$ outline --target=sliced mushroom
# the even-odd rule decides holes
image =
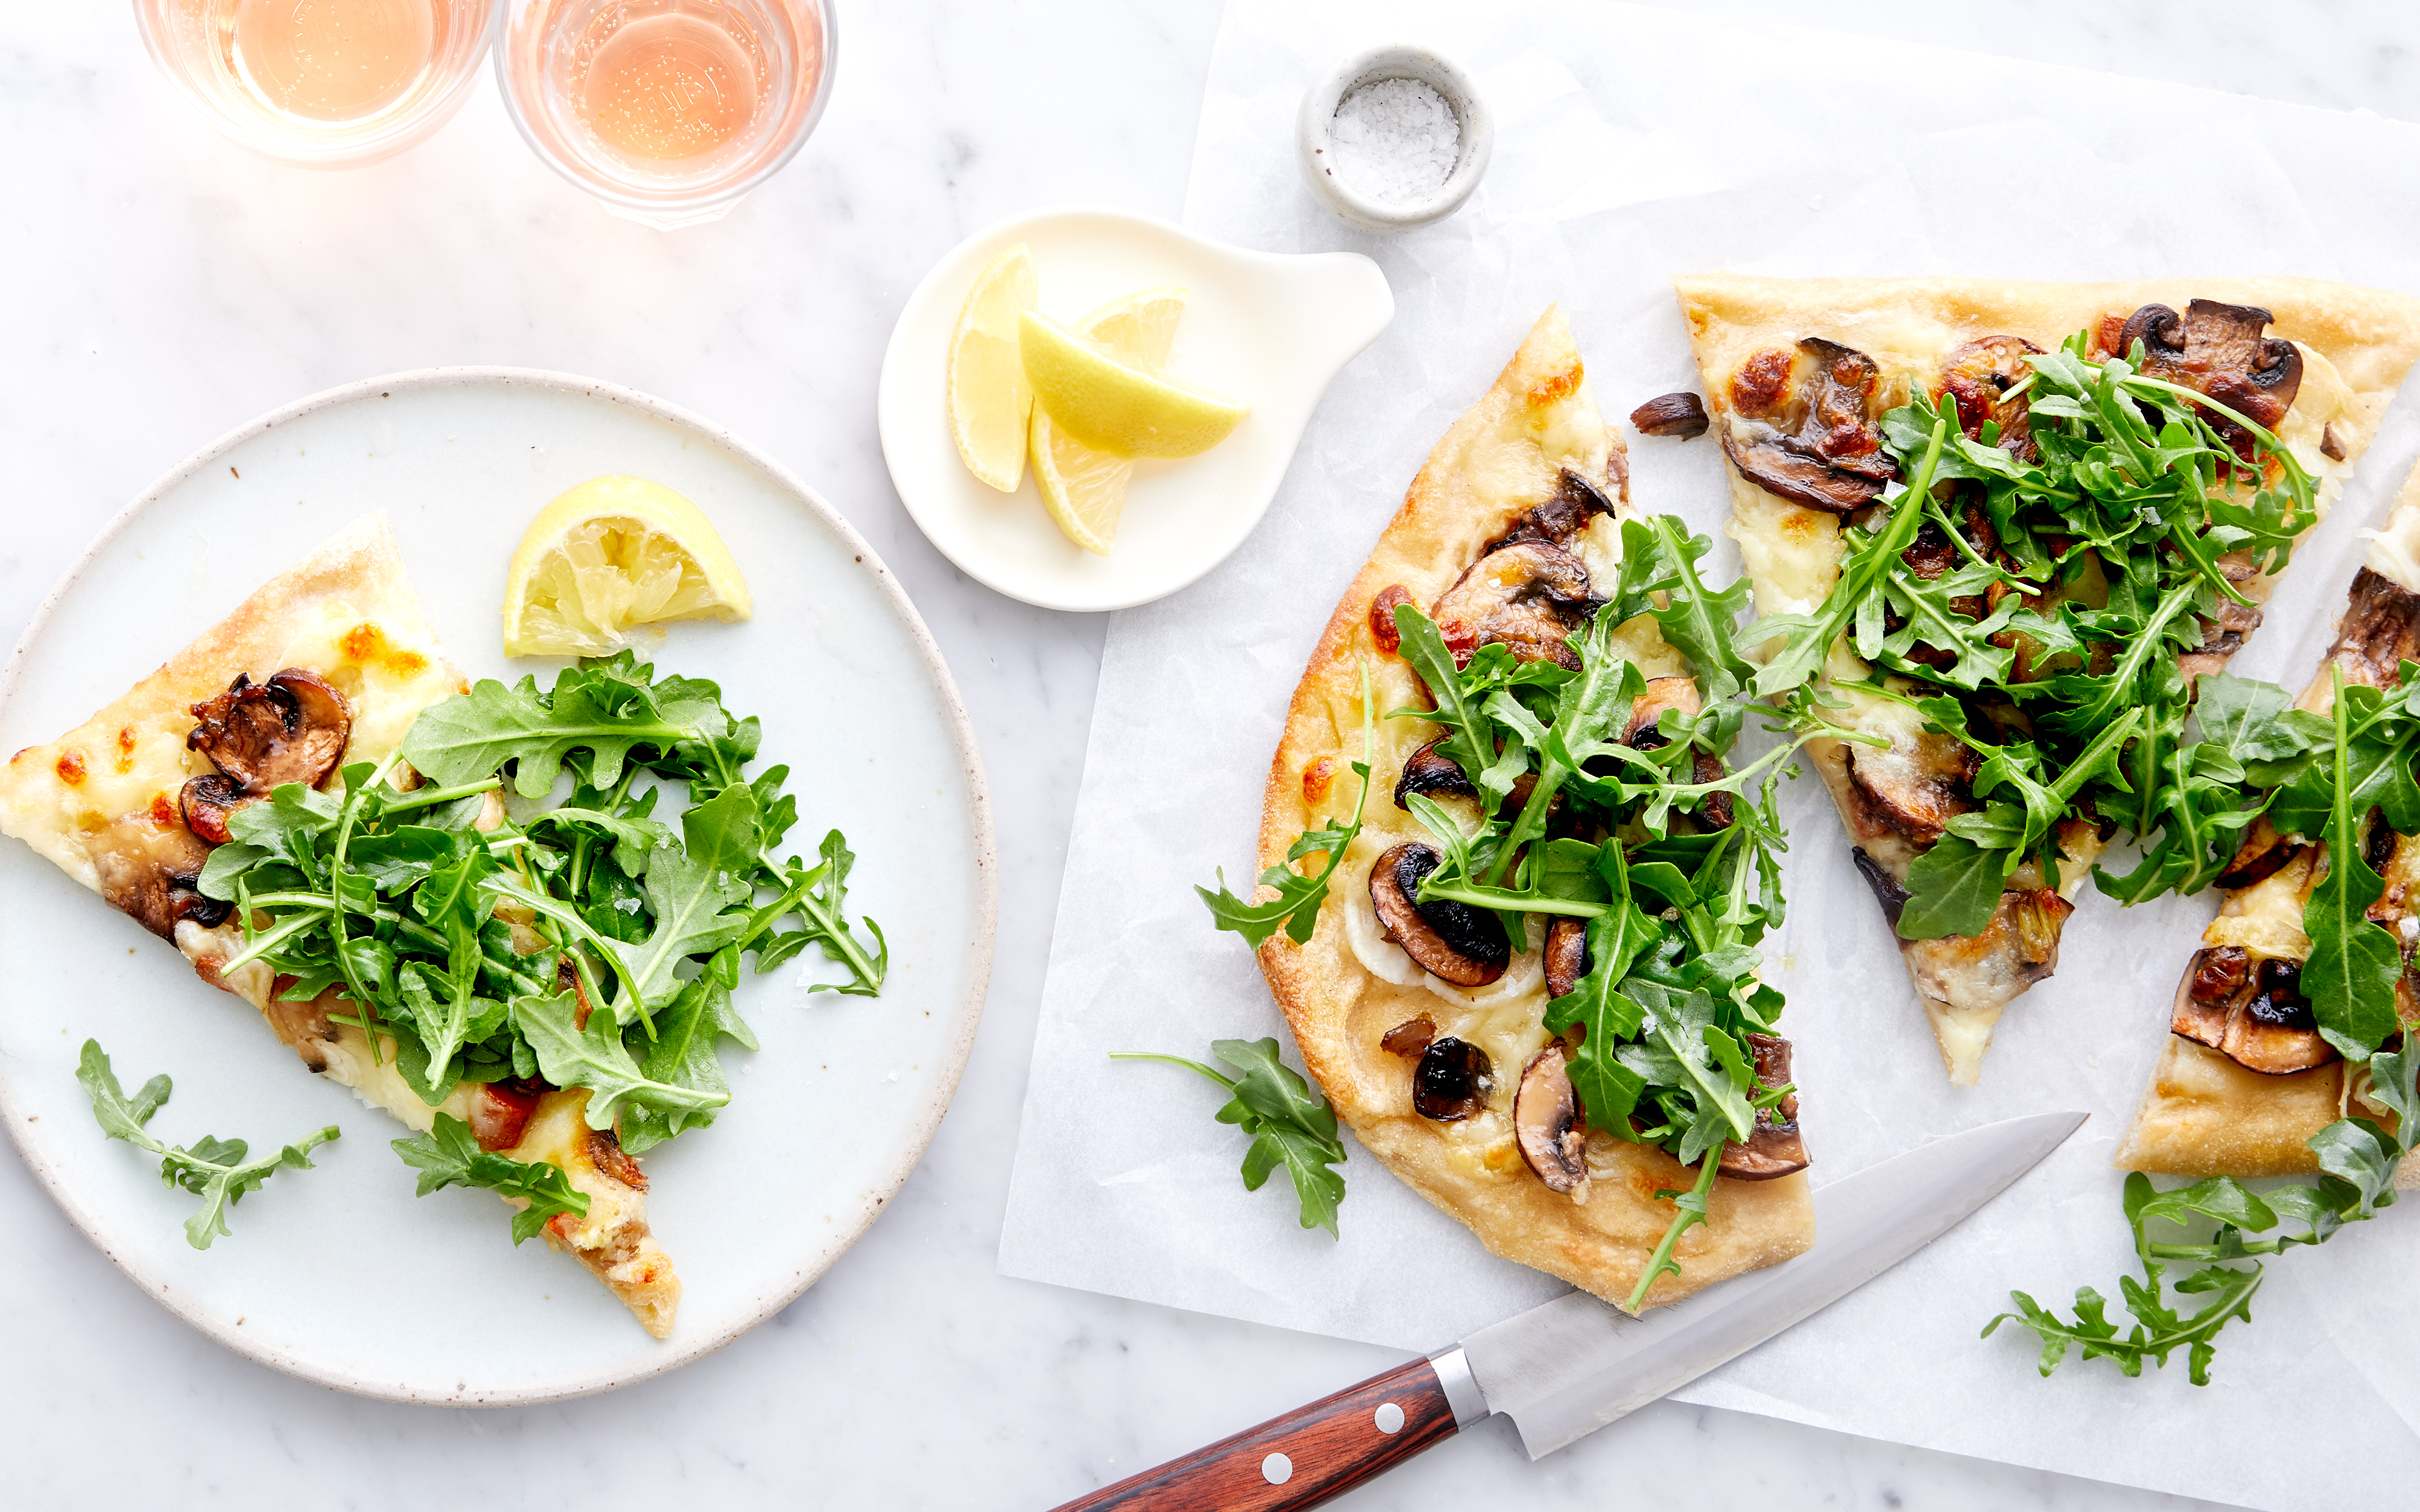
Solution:
[[[2023,393],[2010,400],[2006,394],[2031,373],[2030,357],[2043,350],[2023,337],[2000,335],[1962,343],[1945,357],[1941,391],[1954,402],[1961,429],[1971,438],[1980,439],[1982,425],[1988,421],[1998,425],[1996,444],[2023,460],[2032,461],[2040,455],[2030,433],[2028,408]]]
[[[1446,793],[1476,798],[1477,790],[1458,764],[1436,749],[1447,737],[1440,737],[1417,748],[1405,759],[1393,792],[1396,807],[1408,810],[1407,797],[1414,794]]]
[[[1981,764],[1973,748],[1950,736],[1927,730],[1897,740],[1885,750],[1847,742],[1844,746],[1846,769],[1855,793],[1858,828],[1867,839],[1893,831],[1922,846],[1939,840],[1950,819],[1978,808],[1969,785]]]
[[[1784,438],[1753,438],[1744,442],[1727,432],[1721,440],[1727,456],[1742,475],[1776,496],[1808,508],[1841,515],[1851,514],[1873,501],[1883,492],[1884,481],[1835,469],[1819,458],[1801,454]]]
[[[2060,933],[2073,907],[2053,888],[2005,889],[1989,923],[1978,935],[1900,941],[1902,955],[1920,992],[1932,999],[1967,1011],[1999,1009],[2055,971]]]
[[[1494,1087],[1492,1062],[1480,1047],[1451,1036],[1431,1041],[1414,1072],[1413,1104],[1418,1115],[1435,1121],[1458,1121],[1486,1109]]]
[[[2301,353],[2292,342],[2262,334],[2273,317],[2267,309],[2194,299],[2183,315],[2160,303],[2142,306],[2128,318],[2118,334],[2118,354],[2133,361],[2137,341],[2144,346],[2139,371],[2194,390],[2273,431],[2293,404],[2304,373]],[[2240,455],[2249,459],[2253,454],[2252,436],[2224,416],[2210,415],[2211,422]]]
[[[1559,469],[1556,491],[1547,500],[1524,513],[1504,534],[1487,543],[1481,552],[1482,557],[1512,545],[1536,541],[1566,549],[1597,515],[1615,516],[1618,512],[1612,500],[1592,481],[1568,466]]]
[[[1729,829],[1735,818],[1732,795],[1727,792],[1703,795],[1692,817],[1706,830]],[[1721,780],[1727,774],[1727,768],[1722,759],[1701,749],[1693,756],[1693,782],[1700,786]]]
[[[256,685],[240,673],[225,693],[191,708],[198,723],[187,739],[188,748],[202,753],[249,795],[265,795],[288,781],[316,787],[339,762],[349,739],[351,715],[343,694],[310,671],[290,668],[276,672],[265,684]]]
[[[1511,947],[1502,925],[1495,914],[1450,901],[1415,902],[1419,883],[1442,861],[1435,850],[1417,842],[1404,842],[1383,853],[1371,871],[1369,888],[1374,909],[1388,937],[1403,949],[1422,969],[1453,985],[1470,989],[1497,981],[1511,961]]]
[[[1651,399],[1633,410],[1630,416],[1631,424],[1643,435],[1692,439],[1703,434],[1709,426],[1709,416],[1699,396],[1690,392],[1674,392]]]
[[[2330,658],[2344,669],[2347,680],[2380,688],[2397,684],[2402,660],[2420,660],[2420,597],[2366,566],[2357,573],[2337,628]]]
[[[1696,717],[1703,707],[1696,683],[1687,676],[1668,676],[1648,680],[1644,691],[1634,700],[1630,719],[1625,727],[1624,743],[1637,749],[1656,749],[1668,742],[1658,726],[1664,710],[1676,710],[1684,719]]]
[[[1551,996],[1568,996],[1593,965],[1587,939],[1587,920],[1576,918],[1558,915],[1548,926],[1543,949],[1543,967]]]
[[[1757,1180],[1771,1180],[1805,1169],[1810,1163],[1797,1120],[1798,1100],[1794,1090],[1785,1095],[1775,1108],[1760,1112],[1756,1129],[1746,1145],[1726,1144],[1718,1168],[1719,1174],[1732,1179]],[[1746,1036],[1754,1060],[1755,1081],[1768,1090],[1792,1084],[1790,1041],[1777,1036],[1751,1031]]]
[[[1420,1015],[1405,1021],[1388,1030],[1381,1040],[1381,1047],[1388,1053],[1404,1058],[1418,1060],[1423,1056],[1435,1036],[1435,1025],[1428,1016]]]
[[[1532,1058],[1525,1070],[1516,1092],[1513,1118],[1517,1146],[1528,1164],[1550,1190],[1583,1199],[1590,1182],[1576,1098],[1567,1072],[1561,1045],[1551,1042]]]
[[[1744,476],[1779,497],[1813,509],[1846,514],[1869,504],[1897,473],[1871,416],[1881,378],[1880,365],[1861,352],[1820,337],[1803,338],[1777,391],[1773,350],[1753,355],[1732,380],[1733,406],[1741,416],[1771,417],[1768,422],[1728,424],[1722,439],[1726,454]]]
[[[2213,616],[2196,616],[2204,636],[2201,645],[2179,656],[2179,667],[2189,684],[2201,676],[2220,671],[2242,647],[2247,636],[2262,623],[2263,611],[2256,605],[2240,604],[2222,594]],[[2230,583],[2242,592],[2259,578],[2259,569],[2248,551],[2238,551],[2220,556],[2215,563]]]
[[[2322,455],[2332,460],[2340,462],[2345,460],[2347,455],[2341,439],[2334,429],[2333,423],[2323,424],[2321,438],[2319,448]]]
[[[1437,600],[1433,615],[1446,642],[1463,663],[1481,646],[1501,642],[1522,660],[1551,660],[1576,671],[1580,660],[1567,640],[1601,602],[1592,596],[1587,570],[1578,559],[1557,546],[1535,540],[1505,546],[1481,557]]]
[[[588,1152],[592,1163],[601,1174],[635,1191],[644,1192],[648,1188],[647,1180],[632,1156],[624,1150],[613,1128],[588,1130]]]
[[[2242,947],[2225,947],[2197,952],[2180,985],[2170,1025],[2173,1032],[2222,1052],[2248,1070],[2276,1076],[2309,1070],[2338,1058],[2337,1053],[2318,1032],[2310,1003],[2299,993],[2300,964],[2273,957],[2253,964]]]
[[[2247,887],[2273,874],[2300,853],[2301,845],[2279,834],[2266,814],[2256,820],[2225,870],[2214,879],[2218,887],[2231,890]]]
[[[1861,847],[1853,847],[1853,862],[1878,902],[1894,932],[1905,905],[1911,895],[1891,872]]]
[[[224,774],[215,772],[189,779],[180,791],[178,804],[184,824],[195,836],[212,845],[226,844],[231,839],[226,824],[236,810],[258,800],[246,795],[235,781]]]

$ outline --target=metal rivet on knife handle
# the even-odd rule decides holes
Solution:
[[[1058,1512],[1290,1512],[1313,1506],[1366,1482],[1457,1431],[1454,1408],[1437,1365],[1419,1358],[1314,1403],[1066,1504]]]

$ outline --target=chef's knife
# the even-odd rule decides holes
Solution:
[[[1068,1504],[1058,1511],[1290,1512],[1323,1503],[1497,1412],[1511,1414],[1532,1458],[1540,1458],[1666,1395],[1792,1326],[1894,1265],[1980,1208],[2050,1153],[2085,1119],[2082,1113],[2048,1113],[2009,1119],[1940,1139],[1816,1191],[1819,1241],[1808,1253],[1634,1319],[1584,1292],[1573,1292],[1316,1402]]]

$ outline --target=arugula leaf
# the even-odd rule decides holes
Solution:
[[[765,973],[811,944],[820,946],[826,958],[842,964],[851,971],[852,980],[846,984],[811,983],[809,993],[829,991],[847,995],[877,995],[888,970],[888,947],[879,926],[869,917],[861,920],[875,938],[876,949],[870,955],[853,933],[845,911],[847,877],[855,859],[839,829],[825,835],[817,866],[803,869],[795,856],[782,873],[784,888],[781,903],[794,908],[801,921],[799,929],[758,935],[759,924],[752,923],[750,934],[759,954],[755,971]],[[786,907],[780,911],[760,911],[756,918],[768,923],[786,915]]]
[[[639,1069],[651,1081],[704,1094],[728,1096],[729,1087],[717,1051],[720,1041],[727,1036],[751,1052],[758,1047],[756,1038],[734,1007],[730,994],[737,980],[737,951],[728,949],[719,952],[703,972],[687,983],[658,1021],[659,1034]],[[624,1149],[636,1154],[691,1128],[707,1126],[715,1119],[710,1106],[664,1108],[635,1103],[623,1113],[619,1133]]]
[[[591,1203],[588,1196],[573,1187],[565,1170],[550,1163],[522,1163],[481,1148],[467,1122],[440,1112],[430,1132],[391,1141],[396,1155],[419,1172],[414,1194],[421,1197],[453,1185],[490,1190],[522,1206],[514,1214],[510,1230],[516,1246],[541,1231],[559,1213],[584,1218]]]
[[[2383,882],[2365,859],[2361,821],[2366,810],[2354,809],[2348,773],[2347,723],[2350,711],[2340,666],[2331,663],[2335,683],[2334,797],[2327,830],[2327,872],[2307,900],[2303,923],[2314,945],[2303,967],[2302,991],[2309,998],[2320,1035],[2350,1060],[2364,1060],[2398,1026],[2394,988],[2402,969],[2400,946],[2392,932],[2365,917],[2367,906],[2382,893]]]
[[[1258,1041],[1215,1040],[1212,1052],[1238,1073],[1231,1078],[1207,1064],[1179,1057],[1154,1053],[1113,1052],[1110,1058],[1154,1060],[1188,1069],[1226,1089],[1232,1096],[1215,1116],[1219,1122],[1235,1126],[1253,1138],[1241,1166],[1247,1191],[1258,1191],[1276,1169],[1285,1169],[1296,1196],[1302,1228],[1321,1227],[1339,1238],[1338,1210],[1344,1195],[1344,1179],[1330,1168],[1347,1160],[1333,1111],[1298,1074],[1282,1064],[1277,1040],[1267,1037]]]
[[[163,1186],[182,1189],[203,1199],[201,1208],[183,1226],[193,1248],[208,1250],[215,1238],[227,1235],[226,1210],[264,1184],[279,1168],[313,1169],[308,1152],[340,1136],[340,1130],[332,1124],[261,1159],[247,1161],[248,1148],[242,1140],[221,1140],[206,1134],[190,1147],[171,1147],[147,1132],[147,1122],[171,1095],[172,1082],[166,1074],[154,1075],[131,1099],[123,1090],[109,1059],[94,1039],[85,1040],[76,1078],[90,1098],[97,1121],[109,1138],[122,1140],[159,1156]]]
[[[1955,935],[1970,937],[1982,934],[1998,908],[2015,852],[1985,849],[1965,835],[1952,830],[1911,862],[1906,883],[1910,895],[1900,916],[1896,930],[1901,939],[1925,940]]]
[[[577,995],[565,991],[554,995],[520,997],[511,1004],[511,1019],[534,1052],[541,1074],[556,1087],[581,1087],[592,1091],[584,1115],[590,1128],[610,1129],[626,1104],[667,1113],[717,1108],[730,1101],[728,1091],[678,1085],[648,1075],[631,1056],[610,1014],[591,1011],[584,1028],[577,1023]]]
[[[651,687],[628,649],[610,661],[563,670],[550,693],[540,693],[532,676],[511,687],[483,679],[467,693],[443,700],[422,712],[404,739],[402,754],[417,771],[442,785],[474,781],[513,764],[515,791],[526,798],[543,795],[551,789],[566,759],[577,750],[587,754],[586,782],[611,788],[634,747],[672,748],[726,737],[732,726],[716,700],[699,694],[713,686],[677,678]]]
[[[749,913],[736,906],[748,902],[752,890],[749,880],[759,854],[756,798],[752,788],[736,784],[716,797],[691,807],[683,816],[685,850],[655,854],[642,884],[654,918],[654,928],[642,942],[611,941],[611,949],[622,961],[624,979],[637,995],[636,1002],[615,1001],[614,1015],[624,1024],[653,1013],[681,990],[674,970],[691,955],[708,955],[739,939],[750,924]]]

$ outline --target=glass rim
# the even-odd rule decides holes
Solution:
[[[176,0],[132,0],[138,31],[158,71],[225,137],[256,154],[287,165],[310,168],[361,167],[417,145],[452,118],[468,98],[494,44],[495,23],[502,6],[474,5],[458,8],[480,28],[476,42],[454,74],[408,111],[358,131],[341,128],[300,139],[232,116],[188,76],[188,70],[168,52],[156,27],[154,12]]]
[[[493,0],[490,39],[492,65],[505,114],[534,155],[580,191],[617,210],[643,221],[682,223],[725,209],[789,163],[814,131],[830,99],[838,44],[835,0],[809,0],[816,18],[820,36],[820,63],[813,98],[788,142],[749,175],[705,195],[652,195],[584,178],[542,141],[514,85],[511,52],[511,12],[531,0]]]

